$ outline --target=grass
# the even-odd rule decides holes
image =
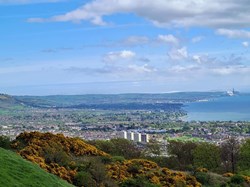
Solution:
[[[43,170],[38,166],[30,162],[25,160],[15,153],[4,149],[0,148],[0,186],[9,187],[72,187],[74,186],[70,184],[54,175],[50,174]]]
[[[180,137],[168,137],[167,140],[170,141],[172,140],[177,141],[181,141],[186,142],[187,141],[198,142],[202,142],[203,140],[199,138],[195,137],[187,136],[182,136]]]

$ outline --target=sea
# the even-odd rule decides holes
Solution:
[[[189,121],[195,120],[196,121],[250,121],[250,93],[241,94],[243,93],[239,94],[238,94],[231,96],[220,97],[206,100],[202,100],[185,104],[184,109],[187,113],[187,115],[184,120]]]

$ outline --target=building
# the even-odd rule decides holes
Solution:
[[[145,133],[142,133],[144,134],[138,132],[124,131],[118,131],[117,134],[118,137],[121,138],[133,141],[138,142],[148,143],[149,141],[149,135]]]
[[[127,139],[130,140],[134,141],[134,132],[127,132]]]
[[[139,142],[141,142],[141,133],[134,133],[134,141]]]
[[[147,134],[141,134],[141,142],[148,143],[149,141],[149,135]]]
[[[127,132],[125,131],[120,131],[117,133],[119,138],[127,139]]]

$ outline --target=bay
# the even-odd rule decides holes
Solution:
[[[185,120],[189,121],[193,120],[198,121],[250,121],[250,93],[246,93],[248,94],[239,94],[232,96],[228,96],[211,99],[193,102],[185,104],[184,108],[187,112],[187,116]]]

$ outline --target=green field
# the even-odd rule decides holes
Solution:
[[[185,142],[189,141],[196,142],[200,142],[205,141],[203,139],[189,136],[182,136],[178,137],[168,137],[167,140],[170,141],[180,141]]]
[[[13,152],[5,150],[1,148],[0,149],[0,186],[3,187],[73,187],[73,186],[65,181],[62,180],[56,176],[53,175],[46,172],[36,165],[23,159],[19,156]]]

